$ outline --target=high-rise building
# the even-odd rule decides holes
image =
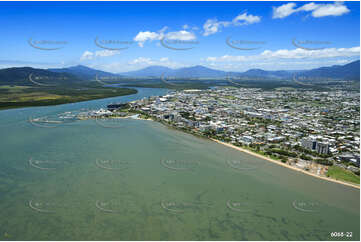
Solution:
[[[317,143],[315,139],[309,138],[305,138],[301,140],[301,144],[302,146],[303,147],[310,150],[314,150],[316,149],[316,145]]]
[[[329,144],[325,142],[323,142],[317,141],[317,140],[310,137],[309,137],[301,140],[301,146],[312,151],[314,151],[320,154],[328,154],[329,152]]]
[[[316,145],[316,152],[320,154],[328,154],[329,152],[329,144],[327,143],[317,142]]]

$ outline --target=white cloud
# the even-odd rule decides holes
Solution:
[[[240,63],[258,62],[263,61],[267,63],[272,63],[276,64],[280,61],[285,60],[293,61],[300,60],[304,61],[307,60],[313,61],[314,60],[325,60],[335,58],[360,58],[360,47],[353,47],[351,48],[327,48],[319,50],[307,50],[298,48],[293,50],[283,49],[273,51],[269,50],[266,50],[261,53],[257,55],[253,55],[243,56],[244,55],[236,56],[227,55],[216,57],[207,57],[204,62],[213,63],[225,63],[229,62]]]
[[[288,4],[284,4],[278,7],[273,7],[273,18],[283,18],[288,16],[297,11],[294,9],[296,5],[295,3],[286,3]]]
[[[186,31],[187,30],[183,30],[175,32],[170,32],[166,34],[166,38],[172,40],[183,40],[185,41],[190,40],[194,40],[196,39],[196,35],[195,37],[194,33]]]
[[[162,57],[164,58],[160,58],[161,63],[162,62],[166,62],[169,61],[169,58],[167,57]]]
[[[230,25],[230,22],[220,21],[219,21],[216,19],[208,19],[203,26],[204,31],[203,35],[206,36],[219,32],[222,27],[226,27]]]
[[[142,64],[152,65],[155,63],[150,59],[152,58],[141,57],[139,57],[133,60],[128,62],[129,65]]]
[[[94,55],[95,54],[89,51],[85,51],[80,58],[80,60],[89,60],[93,59]]]
[[[144,32],[140,32],[134,37],[134,41],[138,42],[139,47],[143,47],[145,42],[149,41],[158,40],[165,38],[172,40],[184,40],[182,41],[191,40],[195,40],[196,38],[195,34],[186,30],[182,30],[174,32],[170,32],[166,33],[164,32],[169,28],[167,27],[163,27],[162,29],[157,32],[146,31]]]
[[[155,32],[146,31],[144,32],[139,32],[135,38],[134,39],[135,41],[142,42],[149,40],[153,40],[158,38],[159,34]]]
[[[234,18],[232,22],[235,24],[233,25],[243,25],[256,23],[261,21],[261,17],[252,15],[252,14],[243,13]]]
[[[164,34],[160,33],[147,31],[143,32],[142,31],[138,33],[134,39],[134,41],[138,42],[138,45],[141,47],[143,47],[145,42],[148,41],[158,40],[162,38]]]
[[[320,5],[316,10],[312,12],[312,16],[315,17],[334,16],[340,16],[349,12],[351,11],[346,7],[348,6],[343,5],[343,3],[336,2],[335,4],[328,4]]]
[[[251,14],[244,13],[237,16],[231,21],[219,21],[216,19],[209,19],[204,23],[203,28],[204,32],[203,33],[204,36],[208,36],[216,33],[220,31],[223,27],[227,27],[232,25],[234,26],[238,26],[251,24],[256,23],[261,21],[261,17],[259,16],[255,16]]]
[[[316,9],[317,7],[318,9],[318,4],[316,4],[313,2],[306,4],[299,8],[300,11],[312,11]]]
[[[313,17],[337,16],[340,16],[349,12],[351,11],[342,3],[344,2],[337,2],[325,4],[318,4],[313,2],[311,3],[305,4],[297,9],[295,3],[290,3],[284,4],[278,7],[273,7],[273,18],[275,19],[280,18],[284,18],[294,13],[303,11],[310,12]]]
[[[325,58],[344,57],[359,56],[360,54],[360,47],[353,47],[351,48],[328,48],[317,50],[307,50],[298,48],[293,50],[288,50],[286,49],[274,51],[266,50],[260,54],[262,55],[260,56],[267,58],[281,58],[296,59],[309,58],[318,59]]]
[[[168,28],[169,27],[165,26],[157,32],[153,32],[149,31],[139,32],[133,40],[137,42],[140,47],[143,47],[145,42],[148,41],[159,40],[163,38],[164,37],[164,33]]]
[[[81,61],[90,60],[92,60],[96,58],[97,57],[108,57],[113,56],[121,53],[119,52],[121,51],[113,50],[105,50],[95,51],[94,53],[90,51],[86,50],[82,55],[80,58]]]

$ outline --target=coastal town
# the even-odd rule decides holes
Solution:
[[[332,91],[309,91],[293,89],[279,89],[270,91],[254,88],[217,87],[212,89],[202,90],[190,90],[174,91],[163,96],[150,97],[124,104],[108,105],[108,110],[100,110],[92,116],[121,117],[137,114],[143,118],[155,120],[172,127],[197,135],[228,143],[291,166],[308,172],[318,176],[329,177],[331,168],[344,171],[359,178],[360,150],[359,122],[360,102],[359,93],[336,90]]]

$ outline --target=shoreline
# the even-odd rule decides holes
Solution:
[[[359,185],[338,180],[327,177],[320,176],[315,174],[296,167],[277,161],[270,158],[254,152],[234,145],[229,143],[228,143],[212,138],[194,134],[180,129],[171,125],[155,120],[151,118],[146,119],[137,117],[127,116],[125,117],[120,117],[118,118],[124,119],[143,120],[156,122],[169,128],[198,137],[199,138],[203,138],[217,143],[228,147],[248,154],[256,157],[273,163],[284,167],[295,171],[301,172],[304,174],[317,178],[328,181],[351,187],[358,189],[360,189],[360,185]]]
[[[273,163],[284,167],[310,176],[331,182],[337,183],[343,185],[355,188],[360,190],[360,185],[355,184],[330,178],[317,175],[299,168],[294,167],[278,161],[274,160],[270,158],[251,151],[240,147],[238,147],[232,144],[228,143],[215,139],[207,137],[201,136],[196,135],[196,137],[200,138],[204,138],[208,140],[213,141],[219,144],[229,147],[256,157]],[[195,135],[193,133],[188,132],[181,130],[177,128],[152,119],[147,119],[161,124],[169,128],[172,128],[181,132],[186,133],[191,135]]]
[[[1,101],[0,104],[0,111],[12,110],[15,109],[28,108],[45,107],[54,106],[84,102],[98,100],[111,98],[122,97],[137,94],[138,90],[134,88],[119,88],[118,92],[121,89],[126,89],[130,90],[125,93],[118,93],[114,95],[114,93],[106,93],[108,94],[103,96],[97,97],[95,97],[88,94],[84,99],[79,98],[79,96],[70,96],[75,98],[71,100],[70,100],[64,95],[57,99],[48,99],[33,101],[26,101],[22,102],[18,101],[12,102],[6,101]],[[11,105],[5,106],[6,103]],[[96,90],[101,90],[100,88]]]
[[[251,155],[261,159],[265,160],[292,170],[304,173],[304,174],[312,176],[317,178],[336,183],[351,187],[358,189],[360,189],[360,186],[358,185],[342,181],[336,180],[331,178],[319,176],[310,172],[308,172],[302,169],[291,166],[281,162],[277,161],[265,156],[256,153],[240,147],[238,147],[232,144],[221,141],[211,138],[210,139],[210,140],[222,145],[226,146]]]

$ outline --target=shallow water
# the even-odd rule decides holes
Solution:
[[[89,120],[72,122],[54,127],[37,127],[27,121],[29,116],[36,117],[89,108],[103,107],[110,102],[135,100],[147,95],[162,95],[166,90],[154,89],[140,89],[138,94],[125,97],[47,107],[0,111],[0,240],[332,240],[359,240],[360,215],[360,190],[308,176],[212,142],[170,129],[151,121],[123,119],[115,122]],[[341,238],[330,238],[330,232],[344,232],[345,236]],[[345,238],[347,232],[352,232],[352,237]]]

